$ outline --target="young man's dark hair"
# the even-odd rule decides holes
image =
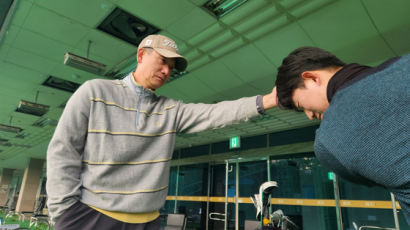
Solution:
[[[343,66],[346,64],[329,52],[319,48],[313,47],[301,47],[296,49],[292,52],[283,60],[282,65],[278,69],[277,79],[275,84],[277,88],[277,94],[280,107],[287,109],[293,109],[297,111],[300,111],[295,105],[292,100],[292,96],[293,92],[296,88],[304,88],[304,83],[301,74],[305,71],[323,69],[329,67],[338,67]]]

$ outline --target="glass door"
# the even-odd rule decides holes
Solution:
[[[211,165],[210,170],[210,186],[209,190],[211,199],[209,203],[208,228],[210,230],[214,230],[235,229],[235,206],[234,199],[236,192],[236,184],[235,182],[236,178],[235,174],[236,170],[236,166],[235,163],[225,163],[220,162]]]

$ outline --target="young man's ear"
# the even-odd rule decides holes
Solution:
[[[311,80],[315,82],[316,84],[320,84],[321,82],[321,80],[317,71],[304,71],[301,75],[301,76],[303,79],[304,80]]]

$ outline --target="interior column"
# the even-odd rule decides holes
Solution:
[[[35,207],[36,197],[40,183],[43,168],[44,160],[42,159],[37,159],[31,158],[29,165],[25,170],[20,191],[17,203],[16,210],[18,212],[33,212]]]

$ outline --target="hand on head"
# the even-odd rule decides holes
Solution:
[[[270,109],[277,106],[278,104],[278,100],[277,95],[276,86],[275,86],[272,91],[272,92],[268,94],[263,96],[263,105],[265,110],[268,109]]]

